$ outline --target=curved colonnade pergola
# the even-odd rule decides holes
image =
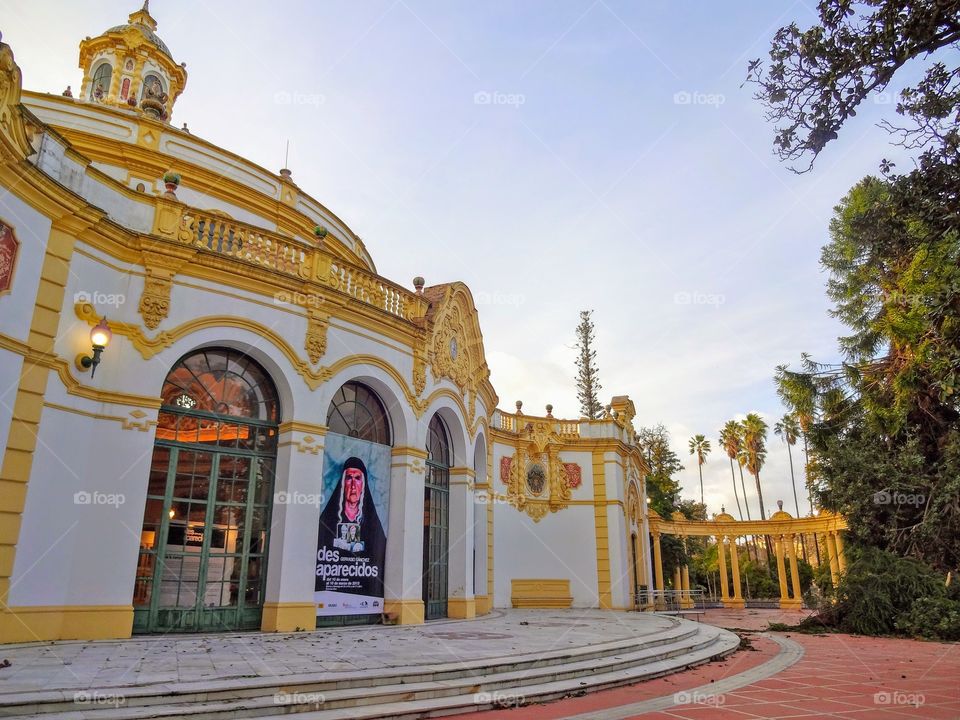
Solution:
[[[706,521],[689,520],[677,512],[668,520],[649,508],[649,528],[652,540],[655,589],[653,600],[655,607],[662,607],[666,598],[660,540],[662,534],[684,538],[692,536],[717,538],[721,598],[725,608],[744,608],[745,604],[741,589],[741,580],[736,541],[742,536],[769,537],[773,544],[777,561],[780,591],[780,609],[800,609],[802,604],[797,558],[796,541],[798,536],[813,536],[817,543],[822,535],[825,541],[833,585],[847,568],[841,531],[848,528],[846,521],[842,516],[824,511],[815,516],[795,518],[783,510],[776,512],[767,520],[739,521],[725,511]],[[681,609],[693,607],[693,598],[690,588],[688,565],[676,567],[674,574],[674,585]],[[727,559],[728,551],[732,578],[732,588],[728,586]],[[790,564],[790,589],[788,585],[785,554]]]

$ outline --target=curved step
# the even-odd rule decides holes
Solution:
[[[98,718],[105,720],[139,720],[149,718],[188,717],[196,720],[241,717],[275,717],[297,713],[299,718],[370,718],[406,716],[415,717],[491,707],[505,699],[522,697],[530,701],[543,701],[568,694],[632,682],[673,672],[733,652],[740,642],[736,635],[713,627],[684,622],[655,637],[639,643],[634,639],[580,649],[592,652],[561,651],[537,662],[510,662],[493,665],[484,660],[485,672],[478,673],[476,667],[446,667],[427,678],[422,667],[417,675],[390,673],[395,682],[372,685],[369,674],[364,685],[356,686],[356,676],[338,687],[336,680],[276,684],[227,688],[208,694],[193,692],[172,696],[147,695],[118,707],[84,706],[62,701],[30,707],[20,704],[16,717],[35,717],[39,712],[51,720]],[[317,702],[322,699],[322,710],[317,710]]]
[[[115,686],[84,689],[12,693],[0,695],[0,717],[60,713],[77,709],[88,715],[98,706],[75,701],[74,695],[85,691],[96,697],[122,697],[126,708],[160,704],[209,702],[224,699],[233,699],[285,692],[321,693],[352,688],[368,690],[372,687],[454,679],[464,677],[481,677],[492,673],[548,667],[571,662],[595,660],[617,654],[684,641],[700,632],[697,624],[675,621],[671,627],[660,632],[591,645],[538,653],[529,653],[503,657],[490,657],[454,663],[403,666],[381,669],[374,677],[368,672],[346,671],[325,671],[273,677],[250,677],[130,686]]]

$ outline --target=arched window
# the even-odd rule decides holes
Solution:
[[[438,413],[430,420],[426,441],[427,457],[424,480],[424,525],[422,593],[426,619],[434,619],[447,616],[449,533],[449,509],[450,471],[452,456],[448,430]]]
[[[240,417],[274,423],[278,422],[279,409],[276,391],[272,382],[261,367],[239,351],[220,348],[212,348],[198,351],[181,359],[169,374],[163,387],[162,396],[163,405],[178,409]]]
[[[327,413],[327,425],[330,432],[358,438],[385,445],[392,444],[389,420],[383,404],[377,395],[365,385],[352,381],[344,384],[333,397]]]
[[[135,632],[228,630],[260,628],[265,585],[280,411],[276,388],[266,371],[250,358],[233,349],[209,348],[186,355],[172,368],[164,384],[147,492],[133,600]]]
[[[442,420],[438,414],[435,414],[431,420],[428,429],[427,447],[428,455],[428,461],[436,465],[444,467],[451,467],[452,461],[450,447],[449,434]]]
[[[94,72],[90,88],[90,98],[98,100],[107,96],[110,92],[112,77],[112,68],[109,63],[105,62],[99,65]]]

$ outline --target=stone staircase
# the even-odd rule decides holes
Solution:
[[[189,718],[194,720],[242,718],[277,718],[295,713],[303,720],[371,720],[375,718],[424,718],[546,701],[632,683],[672,673],[728,655],[739,647],[739,637],[721,628],[672,618],[669,628],[639,637],[598,643],[576,648],[449,663],[292,675],[275,678],[261,677],[94,688],[84,691],[65,690],[0,693],[0,717],[54,720],[137,720],[149,718]]]

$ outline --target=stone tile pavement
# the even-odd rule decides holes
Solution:
[[[794,633],[767,633],[747,632],[755,651],[740,651],[725,660],[652,681],[546,704],[480,713],[481,720],[552,720],[562,718],[581,720],[626,720],[633,717],[648,720],[755,720],[761,718],[839,718],[862,720],[906,718],[960,720],[960,643],[939,643],[900,639],[863,637],[838,634],[810,635]],[[710,687],[741,673],[748,676],[774,661],[782,651],[773,638],[798,644],[804,653],[798,661],[774,675],[718,694]],[[783,621],[784,614],[777,610],[717,611],[709,611],[704,621],[733,628],[753,627],[760,631],[770,623]],[[644,712],[642,704],[653,704],[666,697],[673,701],[668,708]],[[801,614],[794,612],[787,615],[796,621]]]

